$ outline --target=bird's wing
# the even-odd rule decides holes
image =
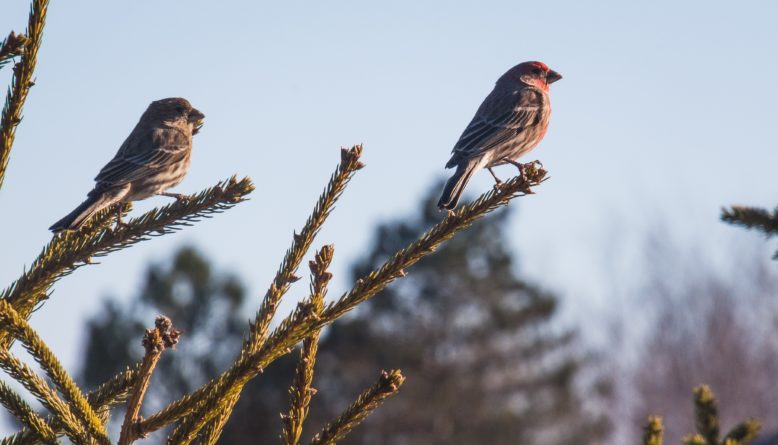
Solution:
[[[98,183],[105,183],[113,185],[121,185],[150,175],[157,172],[166,166],[171,165],[185,158],[191,148],[191,143],[184,133],[176,129],[164,129],[138,134],[134,131],[123,144],[113,159],[103,167],[95,179]]]
[[[512,140],[525,129],[538,124],[542,118],[543,98],[541,92],[532,88],[524,88],[515,94],[511,94],[504,91],[495,90],[486,98],[474,117],[461,136],[452,151],[453,155],[446,167],[457,165],[462,159],[471,159]]]

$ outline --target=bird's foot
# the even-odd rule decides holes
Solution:
[[[124,206],[119,206],[116,213],[116,221],[114,229],[115,230],[128,227],[129,225],[123,222],[122,219],[122,207]]]
[[[536,165],[540,168],[538,169],[543,169],[544,167],[543,163],[539,160],[534,160],[524,165],[530,165],[534,166]]]

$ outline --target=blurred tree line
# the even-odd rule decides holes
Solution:
[[[508,211],[501,211],[473,226],[414,267],[408,278],[395,284],[326,331],[320,343],[314,386],[318,391],[311,405],[309,433],[335,416],[366,386],[372,383],[376,369],[401,368],[408,379],[400,394],[348,436],[346,444],[503,444],[526,443],[541,445],[602,443],[610,428],[601,410],[610,392],[606,379],[599,377],[590,357],[582,348],[575,331],[562,329],[555,321],[558,299],[517,275],[516,259],[508,246]],[[150,265],[140,292],[125,305],[109,299],[98,316],[88,323],[88,340],[82,377],[87,387],[93,387],[119,371],[116,364],[136,362],[143,351],[137,343],[146,324],[159,312],[170,316],[188,339],[179,346],[183,351],[164,355],[151,385],[156,387],[145,407],[150,409],[194,389],[229,365],[238,351],[215,345],[240,345],[246,315],[240,310],[248,295],[237,277],[217,271],[198,250],[188,247],[177,252],[169,263]],[[276,443],[280,413],[288,409],[288,393],[296,358],[290,354],[269,367],[242,395],[220,443],[241,444]],[[417,219],[410,223],[391,222],[377,227],[371,252],[353,267],[354,278],[363,274],[441,219],[434,203],[436,188],[421,202]]]
[[[722,404],[721,421],[725,429],[750,416],[761,419],[765,427],[759,445],[778,445],[778,406],[773,402],[778,392],[778,340],[776,336],[778,279],[762,252],[732,248],[724,266],[716,266],[697,252],[684,252],[667,233],[647,237],[640,269],[646,281],[629,295],[619,294],[612,297],[638,302],[622,323],[641,322],[646,328],[637,344],[592,355],[574,330],[565,330],[557,320],[557,297],[522,278],[508,241],[509,211],[505,209],[474,225],[413,268],[410,275],[326,330],[320,344],[308,432],[312,432],[339,413],[361,389],[373,383],[376,369],[402,368],[408,379],[400,394],[354,431],[344,444],[569,444],[620,443],[637,438],[648,413],[664,417],[665,443],[679,443],[694,423],[690,389],[707,382]],[[163,356],[146,409],[153,410],[217,375],[237,354],[247,315],[242,310],[248,296],[239,278],[217,270],[198,250],[186,246],[164,263],[150,265],[139,293],[124,305],[108,299],[100,315],[90,321],[82,380],[91,387],[120,371],[115,364],[136,362],[143,353],[138,341],[147,323],[158,313],[168,314],[187,335],[180,352]],[[276,362],[246,388],[220,442],[235,445],[276,442],[280,413],[288,409],[288,393],[297,357],[293,353]],[[415,221],[386,223],[377,227],[371,251],[353,266],[352,275],[358,278],[440,219],[434,204],[436,187],[420,204]]]

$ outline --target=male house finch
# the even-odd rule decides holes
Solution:
[[[53,232],[76,229],[98,211],[115,203],[141,200],[154,195],[163,195],[181,199],[182,195],[164,192],[169,188],[179,184],[183,179],[189,168],[192,144],[192,136],[197,133],[204,115],[183,98],[168,98],[152,102],[111,161],[103,167],[95,179],[96,184],[93,190],[88,193],[86,200],[73,211],[50,227]]]
[[[445,168],[457,167],[456,171],[446,184],[438,204],[441,209],[454,209],[466,185],[473,173],[485,166],[499,185],[500,181],[492,171],[492,167],[508,163],[516,165],[522,173],[522,165],[515,160],[533,149],[543,138],[547,129],[551,112],[549,93],[549,85],[562,78],[560,74],[550,69],[542,62],[531,61],[522,63],[510,69],[498,79],[494,88],[484,101],[452,150],[453,154]]]

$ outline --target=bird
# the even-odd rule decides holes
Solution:
[[[172,196],[178,200],[185,199],[185,195],[165,192],[166,190],[180,183],[189,169],[192,147],[192,136],[199,131],[205,115],[191,105],[189,101],[183,98],[174,97],[153,101],[147,108],[132,131],[120,147],[112,160],[103,167],[95,178],[96,185],[87,195],[87,199],[67,215],[48,228],[54,233],[77,229],[95,213],[116,203],[124,203],[141,200],[156,195]],[[117,223],[121,225],[121,213],[117,211]]]
[[[491,167],[506,164],[512,164],[519,168],[519,172],[523,176],[523,164],[518,163],[517,159],[529,152],[542,140],[548,127],[551,111],[549,92],[549,85],[561,79],[561,75],[548,67],[545,63],[537,61],[528,61],[516,65],[503,74],[497,81],[492,91],[484,100],[452,150],[452,155],[445,167],[450,168],[456,167],[456,171],[446,183],[438,203],[440,209],[452,210],[457,204],[466,185],[476,171],[486,167],[495,179],[495,187],[499,187],[501,181],[495,174]]]

